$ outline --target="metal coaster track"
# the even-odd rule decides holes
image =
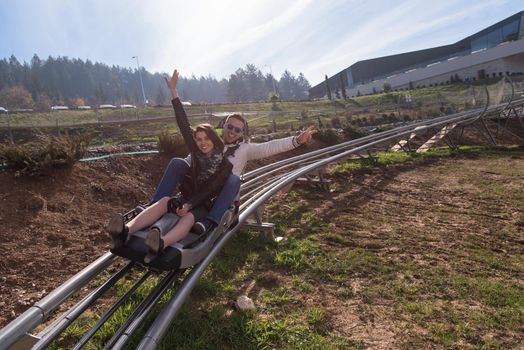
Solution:
[[[428,120],[423,120],[328,147],[276,162],[246,173],[241,188],[241,204],[236,225],[228,229],[217,241],[207,256],[189,271],[172,271],[163,273],[148,295],[142,300],[105,345],[104,349],[122,349],[127,343],[144,320],[149,315],[166,291],[173,290],[171,298],[156,317],[138,345],[137,349],[155,349],[158,345],[186,299],[206,269],[228,241],[241,227],[270,197],[290,185],[299,178],[332,163],[351,157],[366,155],[373,158],[372,153],[379,149],[388,149],[404,138],[408,138],[407,145],[410,150],[410,135],[427,136],[428,131],[433,133],[449,126],[465,128],[478,122],[482,123],[488,135],[489,143],[495,141],[484,121],[490,119],[502,119],[517,118],[524,128],[523,113],[524,99],[515,100],[513,89],[509,102],[489,107],[489,93],[486,88],[487,97],[485,106],[471,110]],[[54,310],[61,306],[70,296],[79,291],[118,260],[116,256],[110,253],[106,253],[35,304],[0,331],[0,350],[9,349],[45,349],[60,336],[62,332],[119,280],[128,274],[136,264],[131,261],[104,282],[36,335],[30,334],[34,329],[50,318]],[[152,271],[148,269],[125,294],[121,296],[82,338],[75,344],[74,349],[81,349],[115,312],[122,305],[132,297],[138,288],[154,275]],[[451,148],[455,142],[448,142]],[[460,142],[461,132],[456,143]],[[179,280],[184,273],[184,278]]]

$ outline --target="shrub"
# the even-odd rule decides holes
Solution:
[[[355,128],[351,126],[345,126],[343,129],[344,136],[350,139],[354,139],[362,137],[367,135],[368,134]]]
[[[18,174],[29,176],[42,175],[57,167],[70,166],[80,159],[86,152],[88,146],[93,136],[89,133],[79,134],[74,136],[66,135],[57,137],[40,133],[36,133],[37,141],[24,144],[0,144],[0,160],[8,164],[9,167],[15,169]]]
[[[394,122],[400,121],[400,117],[394,113],[390,113],[388,117],[388,121],[393,123]]]
[[[176,155],[183,156],[187,154],[188,150],[183,140],[180,136],[172,134],[166,129],[161,131],[159,136],[158,149],[160,153],[165,155],[172,156]]]
[[[339,137],[334,129],[322,129],[317,131],[317,132],[313,134],[313,139],[317,140],[326,144],[335,144],[339,142]]]
[[[342,126],[340,119],[340,118],[335,116],[331,118],[331,124],[333,128],[341,128]]]

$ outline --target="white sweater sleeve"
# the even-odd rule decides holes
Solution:
[[[298,145],[294,136],[278,139],[262,143],[250,143],[246,144],[246,151],[245,149],[246,160],[252,160],[264,158],[280,153],[291,150],[299,146]]]
[[[240,147],[235,151],[234,155],[228,157],[229,161],[234,165],[232,170],[233,174],[240,176],[243,174],[245,167],[248,161],[268,157],[283,152],[288,151],[299,146],[294,136],[285,138],[274,140],[263,143],[241,143]]]

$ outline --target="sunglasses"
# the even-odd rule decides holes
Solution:
[[[240,128],[228,123],[229,124],[225,124],[225,127],[229,130],[234,130],[235,133],[240,134],[243,130]]]

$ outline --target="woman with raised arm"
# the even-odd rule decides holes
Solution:
[[[128,235],[151,225],[169,211],[175,212],[180,217],[175,226],[163,236],[157,228],[151,228],[144,242],[149,247],[149,253],[144,259],[146,264],[155,258],[157,254],[162,253],[164,248],[184,238],[189,232],[196,221],[200,221],[205,218],[212,206],[211,200],[219,193],[223,185],[231,174],[232,165],[223,154],[224,143],[210,124],[201,124],[192,130],[177,92],[177,85],[179,74],[176,69],[171,78],[165,77],[166,82],[173,98],[172,103],[180,131],[191,153],[191,162],[189,170],[182,180],[179,189],[182,196],[172,197],[164,197],[146,209],[125,225],[122,215],[115,215],[108,224],[108,230],[112,238],[112,248],[117,248],[125,244]]]

